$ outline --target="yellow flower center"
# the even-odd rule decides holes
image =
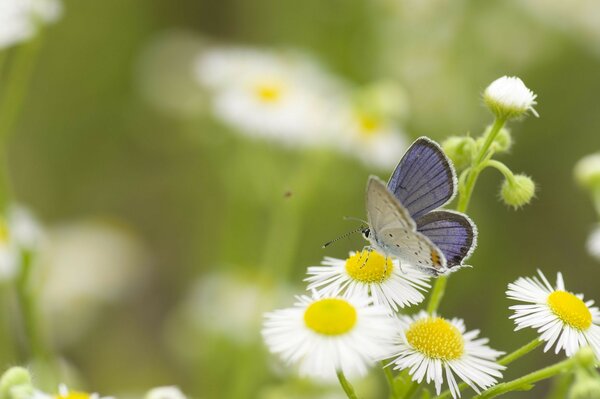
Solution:
[[[10,235],[9,231],[8,226],[5,220],[0,215],[0,245],[7,244],[9,241]]]
[[[90,399],[91,395],[89,393],[76,391],[69,391],[64,394],[59,394],[54,396],[54,399]]]
[[[565,323],[574,328],[581,330],[586,330],[592,325],[592,315],[588,308],[583,301],[571,293],[563,291],[553,291],[548,297],[547,302],[553,313],[557,316]]]
[[[304,321],[306,326],[320,334],[329,335],[340,335],[346,333],[352,329],[356,323],[357,315],[356,310],[351,304],[344,300],[335,298],[326,298],[314,302],[308,306],[304,314]]]
[[[406,336],[408,343],[414,348],[429,358],[445,360],[452,360],[460,358],[464,352],[464,343],[463,338],[459,330],[453,325],[445,319],[438,317],[427,317],[429,318],[419,320],[413,323],[407,331]]]
[[[357,116],[360,134],[364,137],[368,138],[376,134],[380,130],[381,126],[381,119],[371,114],[365,113],[358,113]]]
[[[265,103],[274,103],[280,100],[283,93],[283,88],[281,84],[274,83],[270,82],[266,82],[256,85],[254,88],[255,93],[259,100]]]
[[[370,251],[364,250],[353,255],[346,260],[345,268],[347,273],[353,279],[365,283],[369,283],[382,282],[391,276],[393,268],[393,262],[376,251]]]

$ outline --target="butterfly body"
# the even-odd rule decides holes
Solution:
[[[363,231],[364,235],[374,249],[386,255],[398,258],[402,264],[406,263],[429,274],[436,276],[443,275],[462,266],[462,261],[470,255],[476,243],[476,227],[467,216],[461,213],[436,209],[452,200],[456,190],[456,180],[454,168],[439,146],[428,138],[421,137],[409,148],[392,175],[387,185],[375,175],[368,178],[366,200],[369,228]]]

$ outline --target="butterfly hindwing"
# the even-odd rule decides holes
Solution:
[[[421,137],[415,141],[407,151],[392,174],[387,187],[415,220],[429,212],[442,206],[452,199],[456,190],[456,175],[452,164],[437,143],[425,137]]]
[[[428,237],[444,254],[449,268],[462,264],[463,260],[469,257],[476,246],[477,236],[477,230],[473,222],[465,215],[461,213],[443,210],[429,212],[417,220],[417,231]]]
[[[375,248],[383,253],[397,257],[401,263],[407,262],[411,265],[429,273],[436,275],[447,270],[444,254],[424,235],[416,231],[416,225],[408,212],[389,191],[383,182],[375,176],[370,176],[367,187],[367,211],[371,232],[369,239]]]

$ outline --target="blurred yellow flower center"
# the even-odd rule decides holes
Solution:
[[[267,82],[256,85],[254,89],[256,95],[260,101],[267,103],[272,103],[277,102],[281,98],[283,91],[282,85],[275,83],[265,83]]]
[[[563,291],[553,291],[548,297],[547,302],[553,313],[557,316],[565,323],[574,328],[581,330],[586,330],[592,325],[592,315],[588,308],[583,301],[571,293]]]
[[[83,392],[73,391],[69,391],[63,394],[59,394],[54,397],[56,399],[90,399],[91,395],[89,393]]]
[[[445,319],[438,317],[430,317],[425,319],[419,320],[413,323],[407,331],[406,336],[408,343],[414,348],[429,358],[445,360],[452,360],[460,358],[464,352],[464,343],[463,338],[459,330],[453,325]]]
[[[0,245],[3,245],[8,243],[10,235],[9,232],[8,226],[3,218],[0,217]]]
[[[351,304],[344,300],[335,298],[327,298],[316,301],[309,305],[304,314],[304,321],[306,326],[320,334],[329,335],[338,335],[346,333],[352,329],[356,323],[357,315],[355,308]]]
[[[357,118],[361,135],[365,137],[370,137],[376,134],[380,130],[381,126],[381,120],[375,116],[370,114],[364,113],[358,113]]]
[[[364,250],[353,255],[346,260],[345,268],[349,276],[353,279],[365,283],[369,283],[382,282],[391,276],[393,268],[393,262],[376,251],[372,251]]]

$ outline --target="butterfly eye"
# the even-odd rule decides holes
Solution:
[[[366,228],[362,230],[362,233],[365,238],[368,238],[370,234],[370,229],[368,228]]]

